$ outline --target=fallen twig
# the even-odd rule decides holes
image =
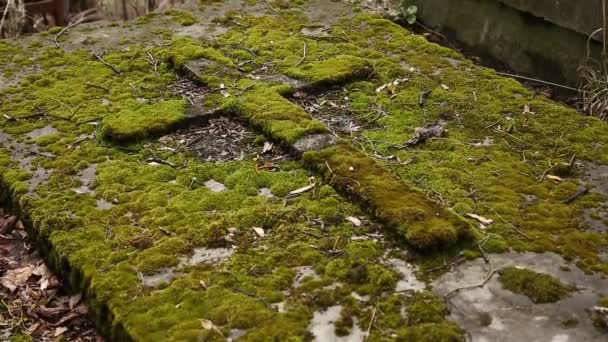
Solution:
[[[54,43],[59,49],[60,45],[58,41],[58,40],[61,36],[67,32],[72,28],[82,23],[89,18],[85,17],[84,17],[75,22],[70,24],[62,29],[62,30],[55,35],[54,39]]]
[[[521,79],[525,80],[539,83],[555,87],[557,87],[577,92],[582,92],[580,91],[582,90],[571,87],[555,83],[542,80],[513,74],[501,72],[496,72],[497,75]]]
[[[93,56],[103,64],[107,66],[113,70],[116,74],[122,74],[122,72],[115,66],[107,62],[103,59],[101,54],[97,54],[93,52],[91,52]]]
[[[307,53],[307,44],[305,41],[303,48],[303,55],[302,57],[296,65],[293,66],[296,67],[297,67],[302,64],[306,57]]]
[[[444,298],[448,299],[455,294],[460,292],[477,288],[481,288],[485,286],[497,272],[497,270],[493,268],[493,265],[490,271],[482,283],[475,285],[457,288],[451,291],[444,296]]]
[[[538,181],[540,183],[542,182],[550,171],[558,165],[557,163],[555,164],[551,164],[550,162],[550,167],[545,170],[540,177]]]
[[[515,231],[524,237],[528,239],[533,239],[530,237],[518,228],[513,224],[505,219],[493,208],[484,204],[480,204],[490,210],[500,219],[505,223],[508,225]]]
[[[579,198],[580,197],[588,193],[589,193],[589,189],[588,189],[585,187],[580,189],[574,194],[562,201],[562,203],[567,204],[569,204],[573,202]]]
[[[84,85],[88,87],[91,87],[101,89],[109,93],[110,91],[110,89],[100,85],[94,84],[89,82],[85,82]]]
[[[149,64],[151,64],[153,67],[155,74],[157,71],[158,61],[149,51],[145,52],[147,53]]]
[[[69,106],[60,100],[55,98],[53,98],[51,97],[52,100],[56,102],[61,106],[62,106],[67,109],[70,113],[70,117],[65,119],[68,120],[68,121],[72,119],[81,107],[83,105],[79,105],[75,108],[77,109],[73,109]]]
[[[162,159],[154,157],[150,157],[145,160],[149,163],[156,163],[166,165],[176,169],[178,168],[177,165],[167,160]]]
[[[375,320],[376,316],[377,307],[374,307],[373,311],[372,312],[372,316],[366,332],[366,334],[364,337],[364,341],[365,341],[370,338],[369,337],[371,330]]]
[[[268,0],[265,0],[265,2],[270,9],[275,13],[278,15],[281,15],[281,13],[272,6]]]
[[[419,96],[419,106],[422,107],[423,107],[426,101],[426,98],[431,94],[432,90],[428,90],[421,92]]]

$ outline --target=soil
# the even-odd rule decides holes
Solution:
[[[105,341],[97,332],[92,321],[87,318],[88,308],[83,302],[80,294],[67,294],[62,288],[61,280],[49,270],[34,248],[27,239],[21,223],[13,220],[17,223],[6,229],[0,238],[0,340],[6,341],[20,338],[24,341],[32,339],[39,341],[55,341],[59,339],[70,341],[91,341],[100,342]],[[5,215],[1,212],[0,223],[4,224],[11,216]]]

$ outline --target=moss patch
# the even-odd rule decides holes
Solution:
[[[143,104],[132,103],[117,113],[104,118],[103,122],[103,132],[105,136],[117,141],[124,141],[151,136],[164,133],[176,126],[185,119],[186,104],[184,100],[170,100],[152,104]]]
[[[274,139],[288,143],[293,143],[304,136],[315,133],[324,133],[328,132],[326,127],[318,121],[312,119],[312,117],[301,108],[286,99],[276,90],[272,88],[268,89],[264,89],[260,88],[247,93],[244,97],[232,110],[235,110],[255,126],[259,127],[267,134]]]
[[[287,73],[291,76],[308,82],[317,86],[331,85],[359,79],[369,76],[371,69],[370,63],[359,57],[344,55],[322,61],[310,63],[298,68],[289,69]]]
[[[570,286],[565,285],[555,278],[549,275],[535,272],[528,269],[513,267],[508,267],[499,271],[499,279],[504,288],[516,293],[522,294],[528,297],[535,303],[548,303],[558,301],[568,296],[573,290]]]
[[[456,215],[431,202],[420,193],[404,184],[399,182],[385,169],[376,162],[358,151],[346,145],[340,145],[317,152],[307,152],[304,156],[304,161],[323,171],[332,184],[349,192],[371,205],[376,216],[397,227],[398,232],[414,247],[421,251],[433,251],[438,249],[450,247],[469,234],[467,223]]]

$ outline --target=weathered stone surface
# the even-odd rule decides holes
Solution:
[[[521,11],[527,12],[535,16],[540,17],[556,25],[576,31],[585,35],[589,35],[602,27],[602,1],[590,0],[585,1],[575,0],[537,0],[533,1],[521,0],[497,0]],[[594,38],[601,40],[602,35],[600,34]]]
[[[505,5],[496,0],[420,0],[415,2],[419,8],[419,18],[427,24],[451,33],[460,41],[505,63],[515,71],[547,80],[574,86],[578,86],[578,67],[587,59],[587,35],[597,29],[597,20],[590,18],[594,15],[602,17],[589,2],[582,6],[579,1],[558,1],[558,6],[554,0],[538,1],[509,1],[510,5]],[[594,41],[591,45],[591,55],[595,57],[599,56],[599,44]],[[545,13],[550,18],[556,18],[557,24],[551,24],[542,18]],[[578,28],[583,34],[571,27],[574,22],[580,23],[585,22],[584,27]],[[536,18],[522,10],[527,10],[541,18]],[[572,18],[562,25],[561,19]]]
[[[309,151],[317,151],[329,147],[333,145],[337,142],[337,138],[331,134],[314,134],[302,138],[295,142],[293,146],[297,152],[302,153]]]
[[[99,30],[138,39],[111,50],[103,40],[105,64],[90,55],[89,47],[80,51],[70,42],[99,34],[92,25],[73,28],[59,40],[69,51],[58,48],[45,37],[32,36],[33,44],[0,44],[0,68],[10,79],[18,66],[33,64],[41,69],[26,76],[22,84],[1,90],[0,198],[17,210],[53,268],[63,272],[73,289],[84,290],[101,327],[111,340],[162,341],[223,340],[225,336],[246,341],[333,339],[339,335],[358,337],[371,326],[369,341],[397,338],[416,342],[427,336],[446,341],[463,340],[464,333],[445,317],[448,311],[444,301],[423,290],[432,278],[445,274],[463,260],[508,251],[552,251],[574,261],[584,272],[608,273],[606,236],[592,230],[582,217],[588,210],[605,211],[606,198],[601,186],[570,203],[563,203],[579,189],[579,161],[608,165],[608,135],[605,124],[539,96],[510,79],[503,78],[380,17],[352,11],[352,4],[314,0],[302,4],[268,1],[249,8],[250,1],[215,2],[199,11],[152,15],[125,27]],[[221,109],[252,129],[215,121],[173,132],[172,124],[188,119],[188,103]],[[220,27],[213,40],[174,37],[184,29],[170,18],[180,17]],[[322,94],[293,94],[295,82],[283,78],[270,82],[250,75],[290,75],[324,86]],[[432,137],[411,148],[404,143],[422,126],[444,119],[447,136]],[[190,64],[203,85],[179,87],[178,69],[201,56],[217,63]],[[124,145],[102,139],[101,133],[110,125],[134,134]],[[337,132],[339,144],[313,110],[343,121],[350,129]],[[297,146],[303,153],[301,161],[273,151],[284,144]],[[570,174],[557,178],[551,165],[568,161],[575,155]],[[328,26],[327,36],[302,37],[302,27]],[[196,155],[198,141],[223,158],[202,158]],[[339,16],[323,19],[323,7],[311,9],[306,6],[329,6]],[[38,167],[46,170],[34,190],[29,187]],[[462,218],[469,213],[484,218],[485,225]],[[120,124],[105,119],[122,113]],[[244,141],[250,141],[253,147],[239,151]],[[159,140],[152,134],[170,132]],[[502,302],[496,310],[510,311]],[[212,7],[216,20],[206,15]]]

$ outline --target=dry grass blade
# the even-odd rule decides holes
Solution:
[[[26,18],[25,5],[23,0],[7,0],[3,10],[2,15],[0,19],[0,38],[5,37],[11,37],[18,36],[22,29]]]
[[[583,111],[589,115],[604,119],[608,118],[608,81],[606,73],[606,69],[597,63],[589,63],[579,69],[582,81],[581,88],[583,92]]]

